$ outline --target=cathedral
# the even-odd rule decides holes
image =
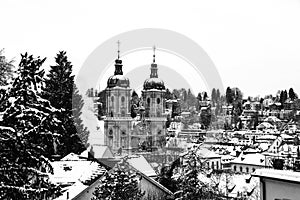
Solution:
[[[104,139],[105,145],[109,146],[114,152],[121,150],[130,151],[140,149],[143,147],[151,148],[151,150],[161,148],[164,144],[166,127],[165,126],[167,119],[165,113],[165,91],[166,93],[164,82],[158,76],[158,68],[155,62],[155,46],[153,49],[153,61],[150,68],[150,77],[144,81],[142,93],[140,100],[139,105],[136,109],[138,110],[138,116],[133,118],[131,115],[132,100],[131,102],[132,89],[130,87],[130,80],[123,75],[122,62],[120,58],[120,51],[118,47],[118,56],[115,62],[115,68],[114,75],[110,76],[107,81],[107,86],[105,90],[106,111],[107,116],[104,120]]]

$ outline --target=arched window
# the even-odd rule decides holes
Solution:
[[[123,130],[121,132],[121,147],[123,148],[127,148],[127,141],[126,132],[127,131]]]
[[[240,168],[240,172],[243,172],[243,169],[241,165]]]
[[[157,98],[157,104],[160,104],[160,100],[161,102],[160,98]]]
[[[249,169],[250,168],[246,167],[246,173],[249,173]]]
[[[114,108],[114,96],[111,96],[111,106],[113,110]]]
[[[112,147],[113,145],[113,133],[112,129],[109,130],[108,139],[108,146]]]
[[[150,102],[150,98],[147,98],[147,103],[149,106]]]
[[[234,167],[234,171],[236,171],[237,170],[235,165]]]
[[[125,97],[123,95],[121,98],[121,105],[124,106],[125,104]]]

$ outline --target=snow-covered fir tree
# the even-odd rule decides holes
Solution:
[[[126,159],[125,159],[120,163],[119,163],[111,170],[105,174],[103,180],[102,178],[101,183],[99,187],[97,187],[93,193],[94,197],[93,196],[92,200],[100,200],[104,199],[109,200],[140,200],[144,196],[144,192],[141,191],[138,185],[138,180],[137,175],[135,171],[130,169],[130,167],[126,161]]]
[[[50,101],[53,106],[59,109],[62,109],[62,111],[58,117],[64,124],[64,128],[61,132],[61,137],[58,143],[58,151],[60,155],[64,156],[72,152],[75,153],[81,153],[85,148],[86,143],[87,145],[88,133],[87,128],[83,124],[81,118],[81,110],[83,106],[83,102],[82,98],[77,89],[74,83],[74,75],[72,75],[72,66],[71,62],[69,62],[65,51],[60,51],[57,55],[55,59],[56,64],[52,66],[47,77],[45,81],[45,86],[43,90],[43,97]]]
[[[0,180],[0,199],[37,199],[52,198],[55,194],[59,193],[60,188],[48,182],[48,176],[52,171],[48,158],[55,152],[53,142],[58,135],[55,130],[62,126],[61,122],[56,118],[60,111],[51,106],[49,101],[41,98],[40,93],[41,87],[43,83],[43,79],[44,71],[40,69],[45,59],[34,58],[26,53],[22,57],[19,66],[16,77],[11,88],[7,90],[7,93],[1,97],[1,104],[0,108],[2,119],[0,122],[0,139],[1,143],[0,148],[0,169],[1,173]]]
[[[178,178],[176,180],[178,184],[177,187],[178,190],[175,193],[176,200],[188,200],[192,199],[194,200],[209,199],[213,200],[222,199],[222,196],[218,189],[210,185],[203,182],[199,177],[200,173],[207,173],[206,162],[197,153],[197,148],[189,150],[185,155],[181,157],[183,164],[177,169],[179,172],[177,175]]]

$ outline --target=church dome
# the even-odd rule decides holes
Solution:
[[[107,83],[107,87],[110,88],[117,87],[121,87],[126,88],[130,86],[129,79],[122,75],[113,75],[109,77]]]
[[[152,90],[150,89],[164,90],[165,88],[163,80],[159,78],[155,77],[151,78],[146,79],[143,86],[144,90]]]

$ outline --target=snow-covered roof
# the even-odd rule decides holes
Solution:
[[[254,176],[262,177],[279,179],[284,181],[288,181],[299,182],[300,184],[300,172],[297,172],[285,170],[279,170],[266,168],[264,169],[258,169],[253,173],[251,174]]]
[[[264,155],[259,153],[249,154],[244,154],[242,153],[241,155],[232,161],[232,163],[234,163],[248,165],[265,166],[266,164],[265,159],[266,159]]]
[[[58,161],[51,162],[51,164],[53,168],[53,175],[50,175],[50,178],[51,182],[63,185],[71,185],[77,182],[77,181],[81,181],[84,184],[91,180],[92,180],[96,177],[100,176],[106,171],[104,167],[102,167],[99,163],[92,161],[86,160],[83,158],[79,158],[79,156],[75,154],[72,153],[63,158],[62,160]]]
[[[218,184],[218,188],[224,193],[228,192],[228,196],[231,197],[238,197],[240,193],[248,193],[247,196],[250,196],[254,193],[250,192],[259,187],[258,186],[259,180],[255,177],[251,178],[249,182],[245,182],[247,181],[245,180],[250,178],[249,174],[239,174],[229,175],[224,173],[219,177],[214,176],[216,175],[210,175],[212,176],[208,178],[205,174],[201,173],[203,174],[199,174],[198,178],[203,182],[210,185]],[[255,191],[258,192],[258,191],[259,190]]]
[[[222,155],[221,158],[223,160],[232,160],[236,157],[234,157],[230,155]]]
[[[82,182],[78,181],[76,182],[72,185],[63,189],[63,194],[58,197],[53,200],[61,200],[72,199],[77,196],[80,192],[87,188],[88,186],[83,184]]]
[[[207,148],[201,147],[197,150],[197,155],[199,155],[204,158],[221,158],[221,156],[217,154],[212,151],[208,150]]]
[[[278,137],[277,136],[268,134],[269,135],[263,135],[258,137],[257,140],[274,140]]]
[[[111,158],[113,157],[113,153],[112,152],[109,148],[108,146],[100,145],[92,145],[91,153],[93,154],[94,158],[98,159],[101,158]]]
[[[285,140],[293,139],[294,137],[286,134],[284,133],[279,136],[283,137],[281,138]]]
[[[157,175],[156,173],[149,163],[144,157],[145,156],[140,155],[138,156],[132,156],[127,159],[127,162],[133,167],[146,175],[150,177],[153,177]]]
[[[264,122],[280,122],[282,121],[275,116],[268,116],[265,120],[264,118]]]
[[[185,112],[181,112],[181,115],[187,115],[192,114],[188,111],[183,111]]]
[[[273,124],[272,126],[271,124],[267,122],[263,122],[256,127],[258,128],[273,128]]]
[[[262,151],[265,151],[269,148],[270,144],[266,143],[261,143],[260,142],[259,147]]]
[[[60,160],[63,161],[75,161],[86,160],[84,158],[80,158],[80,156],[74,153],[71,153],[69,154]]]

